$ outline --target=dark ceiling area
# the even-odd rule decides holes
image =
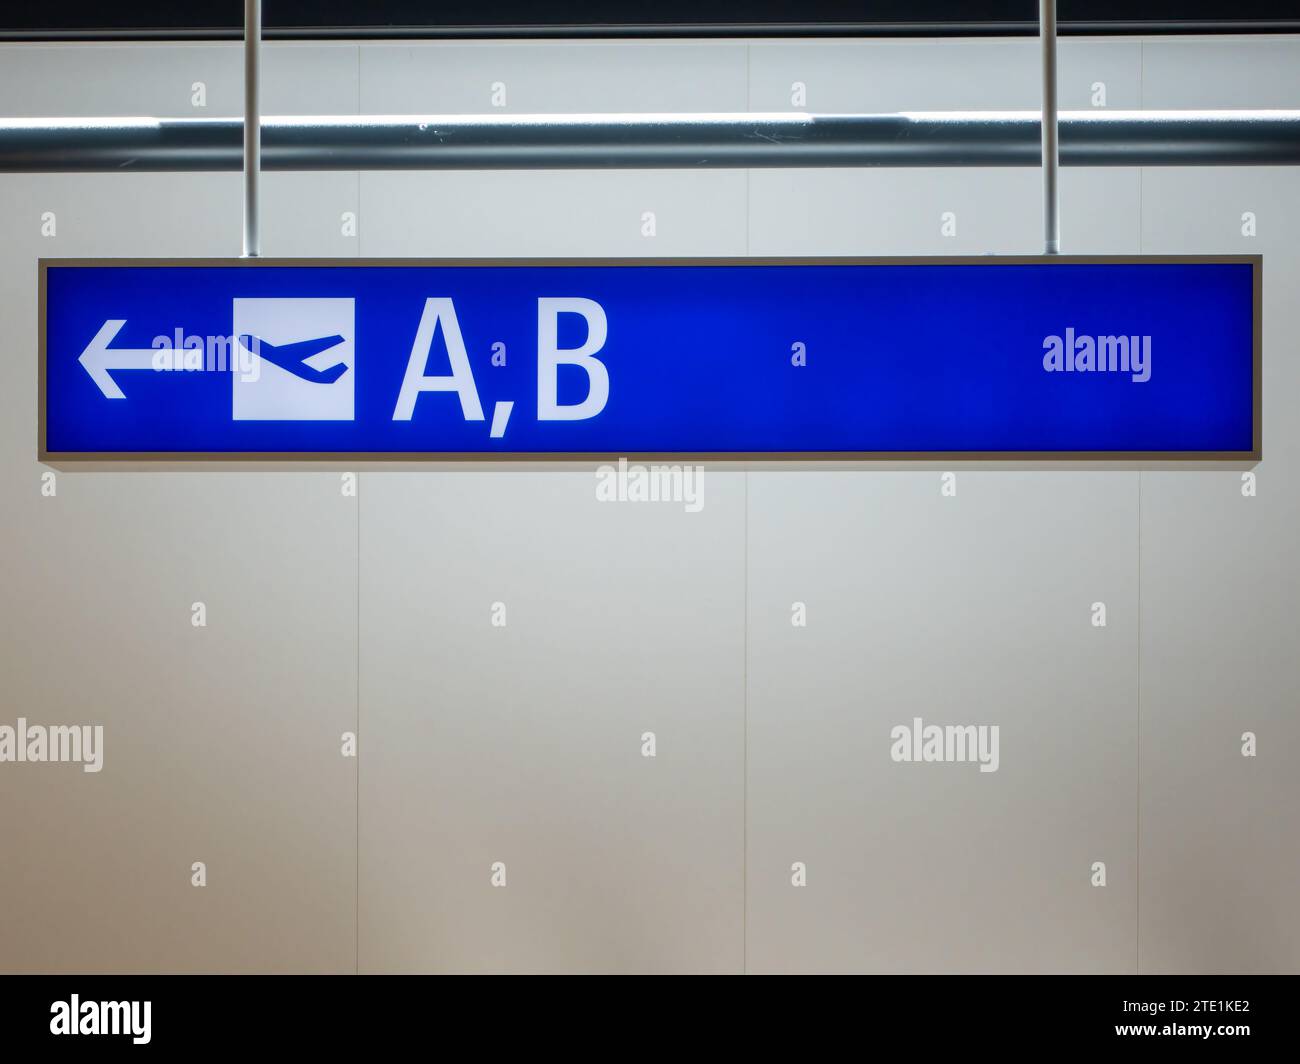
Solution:
[[[567,0],[553,7],[523,0],[424,0],[320,0],[316,2],[264,0],[264,35],[269,38],[384,38],[638,36],[903,36],[1012,35],[1035,33],[1039,8],[1034,0],[888,0],[868,3],[863,0]],[[43,3],[0,4],[0,39],[218,39],[239,37],[244,18],[241,0],[191,0],[185,3],[133,2],[68,2],[49,0]],[[1064,34],[1300,32],[1299,0],[1058,0],[1059,31]]]

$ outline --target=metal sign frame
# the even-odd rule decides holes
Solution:
[[[804,463],[818,461],[922,462],[1020,461],[1029,462],[1085,462],[1108,465],[1154,460],[1182,464],[1200,462],[1258,462],[1262,457],[1262,254],[1059,255],[768,257],[574,258],[41,258],[38,263],[38,400],[37,453],[40,462],[227,463],[289,462],[360,463],[391,462],[490,463],[600,462],[624,458],[635,460]],[[458,267],[782,266],[961,265],[986,268],[1020,265],[1218,264],[1249,264],[1252,268],[1252,448],[1247,451],[903,451],[696,452],[670,451],[584,452],[330,452],[49,451],[46,438],[47,368],[47,270],[51,267],[232,267],[254,269],[265,267]]]

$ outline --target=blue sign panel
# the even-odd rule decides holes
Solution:
[[[304,457],[658,455],[885,457],[1256,457],[1259,449],[1259,257],[646,261],[47,261],[42,263],[42,457]]]

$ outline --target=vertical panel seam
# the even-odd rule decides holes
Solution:
[[[1138,469],[1137,481],[1137,575],[1136,696],[1136,774],[1135,877],[1135,974],[1141,974],[1140,936],[1141,932],[1141,890],[1140,883],[1142,807],[1141,798],[1142,762],[1142,497],[1143,484],[1142,470]],[[1144,252],[1144,168],[1139,167],[1139,206],[1138,231],[1139,255]],[[1139,40],[1139,109],[1145,108],[1144,76],[1145,72],[1145,42]]]
[[[1137,636],[1136,640],[1137,660],[1137,742],[1136,791],[1135,890],[1136,897],[1135,914],[1135,971],[1140,975],[1140,905],[1141,901],[1140,884],[1141,841],[1142,710],[1142,483],[1142,471],[1138,470],[1137,482]]]
[[[748,614],[749,566],[749,469],[744,470],[744,524],[743,574],[744,580],[743,609],[743,710],[742,716],[743,744],[743,818],[742,822],[743,876],[743,915],[742,924],[743,934],[742,957],[743,973],[748,974],[748,775],[748,637],[749,631]]]
[[[355,958],[356,974],[360,973],[360,935],[359,931],[360,895],[360,867],[361,863],[360,842],[361,762],[362,754],[360,741],[361,693],[361,616],[361,509],[362,499],[361,472],[357,472],[356,505],[356,662],[355,666],[356,682],[356,782],[355,858],[356,866],[355,889]]]
[[[361,751],[360,747],[361,681],[361,537],[362,476],[359,469],[357,475],[356,500],[356,720],[355,740],[357,749],[355,786],[356,811],[355,824],[355,877],[354,892],[355,914],[355,972],[360,975],[360,863]],[[357,253],[361,257],[362,223],[360,217],[361,172],[357,170],[354,203],[357,218],[356,227]],[[361,109],[361,46],[359,42],[356,48],[356,105],[358,115]]]
[[[749,623],[748,602],[749,580],[749,469],[747,465],[744,472],[743,567],[744,588],[743,597],[743,659],[742,663],[743,693],[742,726],[743,735],[742,838],[743,875],[742,880],[742,974],[748,974],[748,752],[748,645]],[[752,205],[751,200],[751,170],[746,169],[745,224],[745,249],[747,257],[751,252]],[[745,81],[746,111],[752,110],[751,43],[747,42],[745,48]]]

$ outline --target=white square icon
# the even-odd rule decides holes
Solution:
[[[240,359],[252,358],[253,372],[246,375],[237,367],[232,374],[233,420],[354,420],[354,363],[355,301],[351,298],[237,298],[233,300],[232,350],[238,344]]]

